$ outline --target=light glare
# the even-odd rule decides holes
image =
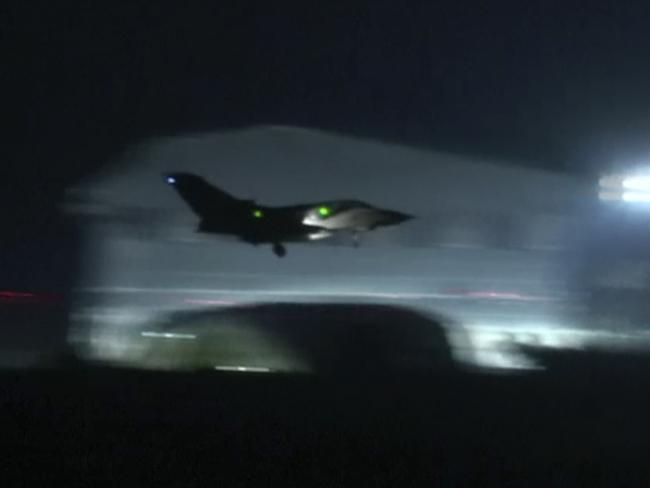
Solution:
[[[625,178],[622,183],[623,188],[629,190],[633,190],[645,192],[650,192],[650,175],[646,176],[636,176]]]
[[[308,239],[311,240],[318,240],[327,238],[331,236],[331,232],[323,230],[324,231],[320,231],[308,234]]]
[[[632,192],[624,192],[622,196],[622,200],[626,202],[650,203],[650,193]]]
[[[271,371],[269,368],[264,367],[242,366],[234,366],[218,365],[213,368],[218,371],[239,372],[267,373]]]

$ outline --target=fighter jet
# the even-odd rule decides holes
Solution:
[[[199,218],[197,232],[230,235],[237,236],[240,240],[254,245],[271,244],[273,252],[280,258],[286,255],[285,243],[316,241],[331,238],[340,233],[348,233],[352,235],[356,246],[359,234],[379,227],[396,225],[411,219],[410,215],[396,211],[381,209],[364,202],[356,200],[346,200],[326,201],[288,206],[276,207],[261,205],[252,200],[239,199],[214,186],[201,177],[190,173],[175,172],[163,175],[166,183],[174,188]]]

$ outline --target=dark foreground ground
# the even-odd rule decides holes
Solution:
[[[650,430],[649,413],[650,357],[591,352],[555,354],[545,357],[547,372],[504,376],[454,371],[438,375],[391,375],[330,379],[312,377],[227,374],[167,374],[73,366],[48,371],[0,373],[1,486],[93,486],[267,486],[277,482],[277,486],[531,486],[641,486],[650,472]]]

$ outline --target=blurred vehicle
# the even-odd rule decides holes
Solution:
[[[236,372],[337,374],[346,376],[365,375],[403,371],[446,371],[454,365],[445,331],[439,321],[401,307],[369,304],[308,304],[277,303],[215,308],[169,313],[157,321],[123,331],[122,340],[129,345],[130,354],[121,357],[121,363],[151,369],[199,370],[204,369]]]

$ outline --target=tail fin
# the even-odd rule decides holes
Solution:
[[[214,186],[201,177],[188,173],[169,173],[164,175],[165,181],[170,185],[174,187],[180,195],[187,203],[197,215],[203,218],[220,211],[225,207],[238,203],[238,199]]]

